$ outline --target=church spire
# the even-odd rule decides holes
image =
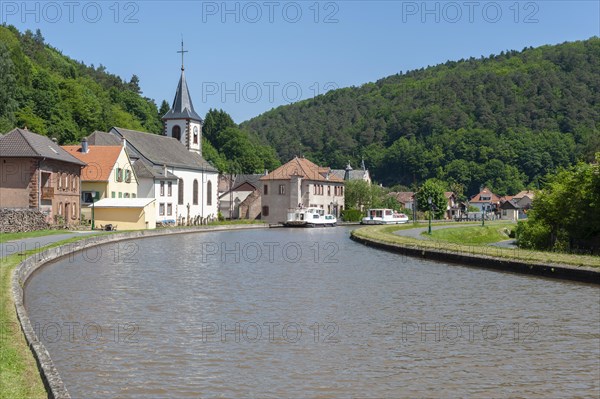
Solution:
[[[184,73],[184,54],[189,51],[184,50],[183,41],[182,39],[181,46],[181,50],[177,52],[181,54],[182,60],[181,71],[181,75],[171,109],[162,117],[163,121],[169,119],[189,119],[202,122],[202,118],[195,112]]]

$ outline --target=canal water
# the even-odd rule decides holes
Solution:
[[[26,287],[26,306],[35,327],[74,398],[311,397],[318,398],[349,397],[599,397],[600,391],[600,291],[597,286],[551,280],[410,258],[366,247],[349,240],[349,228],[281,229],[204,233],[152,238],[107,245],[54,262],[35,274]]]

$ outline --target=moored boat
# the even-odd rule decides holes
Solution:
[[[308,208],[300,208],[288,212],[287,219],[283,224],[289,227],[333,227],[337,225],[337,219],[334,215],[326,214],[322,208],[310,207]]]
[[[401,224],[406,223],[410,220],[405,214],[397,212],[391,209],[369,209],[366,216],[361,220],[361,224],[374,224],[378,225],[383,224]]]

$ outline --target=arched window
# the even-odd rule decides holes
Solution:
[[[179,205],[183,205],[184,203],[184,183],[183,179],[180,178],[178,181],[178,203]]]
[[[172,137],[175,138],[180,141],[181,139],[181,129],[179,125],[174,125],[172,129]]]
[[[207,206],[211,206],[212,204],[212,185],[211,181],[209,181],[207,182],[206,195],[206,202]]]
[[[198,182],[196,178],[193,183],[193,205],[198,205]]]

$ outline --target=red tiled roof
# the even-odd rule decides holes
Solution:
[[[63,149],[78,159],[87,163],[87,166],[83,168],[81,176],[82,181],[108,181],[110,178],[110,174],[113,169],[123,147],[119,146],[88,146],[88,153],[81,153],[81,146],[77,145],[78,146],[62,146]]]
[[[470,203],[476,202],[474,203],[483,202],[488,202],[497,203],[500,201],[500,197],[493,193],[486,187],[479,193],[471,198]],[[482,195],[491,197],[490,198],[490,200],[481,200]]]
[[[388,195],[395,197],[400,203],[406,204],[408,202],[409,202],[413,201],[414,193],[415,192],[392,192]]]
[[[330,172],[330,168],[326,167],[321,167],[317,165],[305,158],[294,157],[294,159],[276,169],[267,175],[262,177],[260,180],[288,180],[293,176],[299,176],[305,179],[316,181],[345,182],[344,181]]]

